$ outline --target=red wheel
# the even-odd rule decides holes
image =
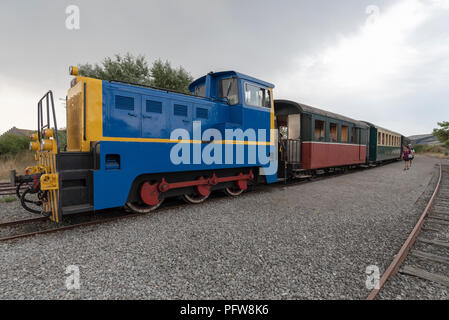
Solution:
[[[196,204],[198,204],[204,202],[210,195],[211,191],[210,190],[210,185],[206,185],[202,184],[204,185],[198,185],[196,188],[196,192],[192,194],[186,194],[182,196],[185,201],[189,203]]]
[[[242,194],[244,190],[239,188],[235,186],[231,187],[229,187],[224,189],[224,192],[228,195],[234,197],[238,196]]]
[[[158,183],[156,182],[152,184],[149,182],[144,182],[140,188],[139,196],[140,194],[140,200],[135,202],[127,202],[126,206],[134,212],[139,213],[148,213],[156,209],[163,203],[164,199],[160,195],[158,188]]]

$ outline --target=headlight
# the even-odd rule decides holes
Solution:
[[[78,76],[79,73],[77,72],[79,71],[78,68],[79,67],[74,66],[70,66],[69,70],[70,74],[70,75],[74,76]]]

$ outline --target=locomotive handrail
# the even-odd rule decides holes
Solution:
[[[58,152],[59,150],[59,141],[57,125],[54,103],[53,93],[50,89],[38,102],[38,137],[40,142],[42,135],[42,130],[45,128],[50,128],[50,101],[51,103],[52,112],[53,118],[54,130],[55,132],[54,137],[56,141]],[[46,107],[47,123],[44,125],[43,105],[42,106],[44,99],[46,102]]]

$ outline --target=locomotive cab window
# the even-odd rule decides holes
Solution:
[[[315,141],[324,141],[325,139],[325,122],[320,120],[315,120],[315,122],[314,137]]]
[[[238,82],[237,78],[228,78],[224,79],[220,79],[218,83],[218,97],[221,98],[227,98],[229,105],[235,105],[239,103],[238,92]]]
[[[201,85],[199,85],[195,87],[194,91],[194,95],[202,97],[205,97],[205,84]]]
[[[245,102],[247,105],[254,106],[270,108],[270,104],[271,100],[270,95],[270,91],[267,89],[261,87],[246,83],[245,86]]]

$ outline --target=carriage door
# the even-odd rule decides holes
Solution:
[[[301,161],[301,149],[300,136],[301,114],[289,114],[288,117],[288,128],[287,153],[287,161],[292,164],[299,164]]]

